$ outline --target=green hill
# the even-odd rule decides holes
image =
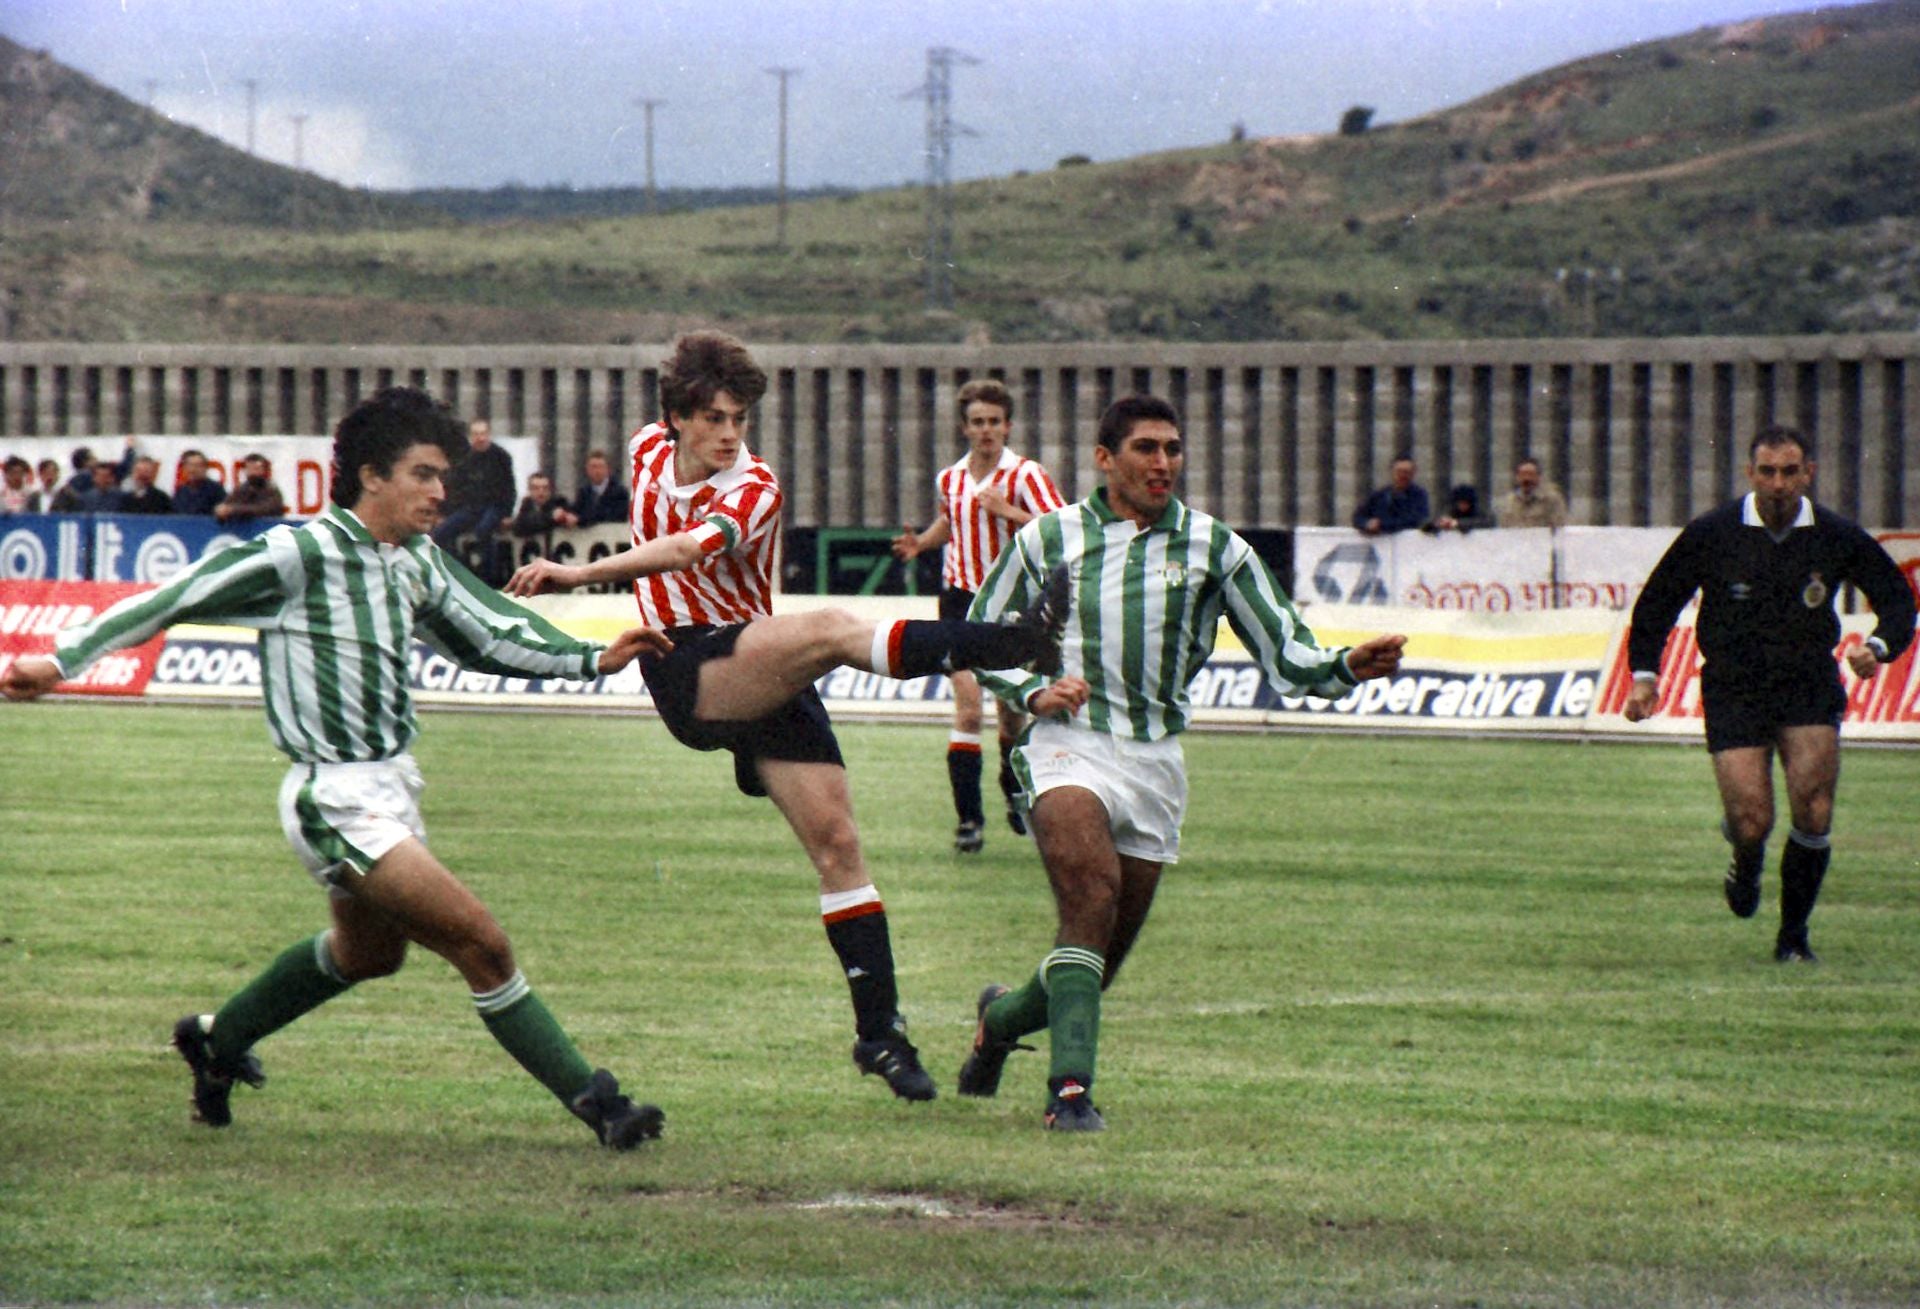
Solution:
[[[956,314],[927,314],[922,287],[923,196],[911,187],[793,204],[786,248],[774,248],[771,208],[451,225],[404,213],[295,229],[284,199],[261,197],[239,218],[213,205],[129,206],[56,225],[6,202],[0,228],[6,333],[14,338],[347,341],[659,340],[687,324],[719,322],[757,340],[1354,339],[1920,330],[1920,0],[1890,0],[1694,32],[1562,65],[1440,114],[1359,133],[1251,140],[956,186]],[[113,134],[99,124],[43,148],[98,155]]]

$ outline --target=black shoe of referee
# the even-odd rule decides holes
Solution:
[[[1722,885],[1727,904],[1732,913],[1743,919],[1752,918],[1759,908],[1761,897],[1761,873],[1758,867],[1744,873],[1736,861],[1730,863]]]

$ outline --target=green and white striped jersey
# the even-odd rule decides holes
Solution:
[[[210,554],[151,592],[131,596],[56,638],[54,657],[68,679],[105,654],[139,644],[167,626],[196,621],[258,627],[264,697],[270,733],[279,749],[299,763],[385,760],[405,751],[418,732],[408,682],[415,635],[461,666],[502,675],[586,680],[596,677],[602,646],[573,638],[487,587],[421,534],[398,546],[377,542],[353,512],[335,505],[306,525],[281,525],[250,541]]]
[[[1281,693],[1339,699],[1355,686],[1340,649],[1323,650],[1250,545],[1222,523],[1173,499],[1157,522],[1145,530],[1114,514],[1101,487],[1087,498],[1024,524],[988,573],[969,613],[974,620],[994,621],[1033,602],[1048,571],[1064,563],[1073,581],[1073,603],[1063,646],[1064,674],[1084,677],[1091,693],[1074,724],[1119,737],[1151,742],[1184,730],[1189,718],[1188,686],[1211,654],[1222,614]],[[979,672],[983,686],[1020,706],[1048,680],[1028,673]]]

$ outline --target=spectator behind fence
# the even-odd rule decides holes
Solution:
[[[188,449],[181,453],[173,499],[174,513],[211,516],[227,496],[226,488],[208,476],[208,461],[204,453],[197,449]]]
[[[175,512],[172,498],[154,484],[160,470],[157,460],[145,455],[136,458],[131,473],[131,485],[122,490],[117,512],[132,514],[170,514]]]
[[[1400,455],[1392,464],[1390,485],[1375,490],[1354,513],[1352,523],[1356,529],[1369,536],[1403,531],[1425,526],[1432,517],[1429,493],[1415,482],[1416,464],[1410,455]]]
[[[591,526],[603,523],[627,523],[629,514],[630,494],[625,486],[613,480],[611,463],[604,452],[596,449],[589,452],[585,461],[585,482],[578,491],[570,508],[556,511],[555,520],[561,526]]]
[[[43,458],[35,468],[40,482],[39,501],[41,512],[52,512],[52,502],[60,490],[61,476],[60,467],[56,459]]]
[[[264,455],[256,452],[247,455],[243,461],[243,474],[239,483],[214,510],[214,516],[222,521],[286,517],[287,509],[282,492],[271,476],[271,464]]]
[[[90,485],[74,494],[72,512],[103,514],[121,512],[126,494],[121,490],[118,465],[96,460],[89,470]]]
[[[1436,534],[1443,531],[1457,531],[1464,534],[1476,528],[1492,525],[1492,517],[1481,511],[1477,488],[1468,484],[1460,484],[1451,488],[1447,509],[1424,525],[1422,530],[1430,534]]]
[[[1521,460],[1516,466],[1514,474],[1514,489],[1502,499],[1498,512],[1498,525],[1502,527],[1534,527],[1559,528],[1566,525],[1568,514],[1565,498],[1558,488],[1543,480],[1541,466],[1536,459],[1529,457]]]
[[[566,512],[565,506],[553,497],[553,483],[550,475],[542,471],[537,471],[529,476],[527,496],[522,499],[510,526],[514,536],[524,538],[543,535],[560,524],[557,516]]]
[[[471,534],[479,544],[481,556],[484,560],[503,520],[513,511],[515,479],[511,456],[505,449],[493,444],[489,420],[475,418],[468,426],[468,452],[448,475],[442,520],[432,533],[433,540],[444,550],[453,551],[460,537]]]
[[[24,458],[15,455],[6,457],[4,468],[4,486],[0,486],[0,515],[38,513],[40,508],[40,493],[32,483],[33,468]]]

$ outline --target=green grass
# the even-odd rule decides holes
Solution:
[[[54,705],[0,707],[0,1302],[135,1304],[697,1304],[1900,1305],[1920,1299],[1920,920],[1913,905],[1912,753],[1849,751],[1838,810],[1835,869],[1815,922],[1818,969],[1775,966],[1767,921],[1737,923],[1719,902],[1716,802],[1699,748],[1289,736],[1188,738],[1193,795],[1183,859],[1105,1011],[1099,1096],[1113,1129],[1097,1139],[1050,1139],[1038,1128],[1045,1055],[1016,1055],[997,1101],[950,1095],[981,982],[1022,978],[1050,944],[1050,903],[1030,848],[997,833],[977,860],[951,856],[939,727],[852,727],[843,732],[870,861],[887,900],[914,1034],[946,1093],[933,1105],[905,1106],[851,1068],[846,995],[818,925],[812,877],[772,809],[734,795],[725,759],[681,751],[653,720],[432,713],[420,748],[435,848],[502,918],[528,975],[589,1055],[669,1111],[667,1137],[631,1156],[607,1156],[485,1037],[452,970],[427,954],[262,1043],[269,1087],[236,1094],[236,1125],[218,1134],[186,1122],[184,1071],[164,1041],[175,1016],[216,1004],[325,913],[272,821],[281,768],[254,711]]]

